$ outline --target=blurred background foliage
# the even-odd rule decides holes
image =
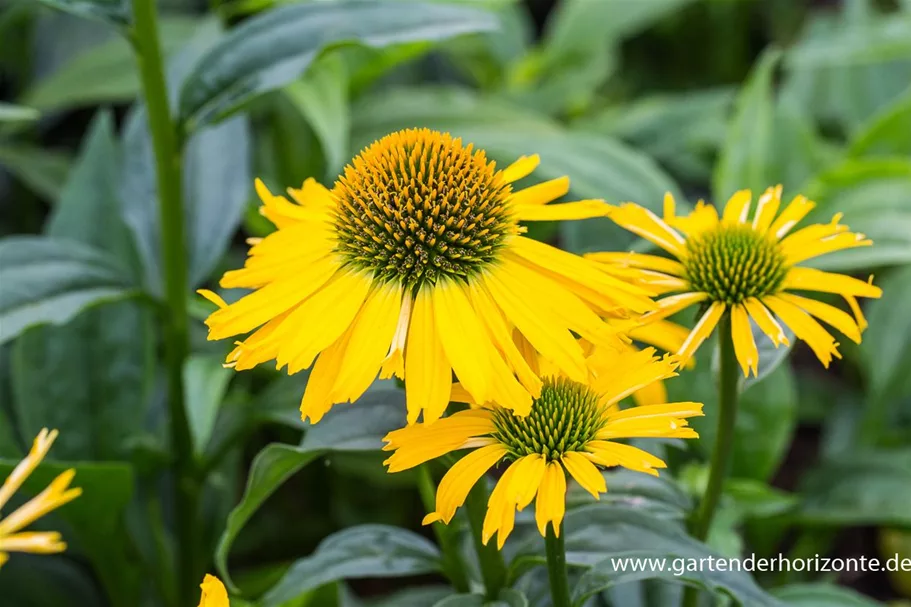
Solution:
[[[242,263],[245,238],[270,232],[253,199],[253,176],[280,190],[313,176],[328,185],[358,149],[390,130],[423,125],[463,136],[504,164],[522,154],[540,153],[539,179],[570,175],[573,197],[638,202],[658,211],[666,190],[688,205],[700,199],[722,202],[736,189],[783,183],[787,197],[802,192],[819,203],[810,220],[826,222],[837,212],[877,244],[824,257],[818,266],[876,278],[885,295],[865,308],[870,325],[860,347],[842,339],[843,358],[827,374],[805,350],[763,352],[764,377],[745,387],[730,483],[709,543],[716,554],[911,557],[911,156],[911,2],[904,0],[448,0],[495,13],[498,30],[457,36],[429,31],[410,42],[330,49],[291,69],[287,84],[265,95],[200,101],[177,93],[180,82],[210,83],[218,65],[196,70],[196,61],[240,24],[293,0],[164,0],[161,32],[175,104],[201,126],[190,138],[185,164],[190,278],[193,288]],[[85,495],[44,524],[63,529],[72,549],[63,557],[15,557],[0,573],[0,602],[5,607],[173,605],[168,467],[172,455],[165,431],[164,380],[150,297],[161,293],[153,165],[135,63],[127,41],[100,22],[58,12],[31,0],[3,0],[0,10],[0,293],[0,402],[0,476],[5,476],[42,426],[61,429],[51,465],[34,484],[73,464]],[[356,414],[373,420],[370,435],[344,411],[311,430],[299,421],[297,406],[306,378],[259,370],[237,374],[221,367],[226,344],[208,342],[198,321],[184,378],[195,450],[207,473],[205,537],[221,568],[229,564],[236,585],[265,605],[432,605],[445,596],[434,550],[414,533],[388,538],[384,527],[354,527],[313,551],[331,532],[369,523],[407,527],[420,534],[421,505],[408,474],[387,476],[376,451],[378,429],[402,423],[397,391],[380,384]],[[607,504],[597,511],[578,495],[577,520],[605,520],[589,537],[569,537],[570,562],[587,564],[653,536],[662,554],[698,555],[666,521],[679,521],[705,477],[704,461],[714,439],[711,348],[694,368],[668,384],[672,397],[707,403],[696,446],[667,445],[674,473],[655,479],[609,474]],[[752,604],[840,607],[910,604],[911,573],[858,572],[757,574],[762,592],[733,575],[693,581]],[[630,607],[676,604],[679,588],[670,576],[635,582],[596,568],[584,580],[596,589],[585,604]],[[22,279],[22,259],[45,262],[25,283],[91,267],[91,292],[45,292],[43,301],[57,311],[43,327],[9,303]],[[644,247],[604,219],[536,226],[533,235],[577,252]],[[547,605],[519,566],[517,591],[503,605]],[[507,547],[516,564],[533,551],[518,531]],[[188,300],[193,318],[204,319],[209,306]],[[52,0],[78,13],[90,2]],[[382,545],[388,558],[368,554],[371,543]],[[636,518],[643,505],[655,518]]]

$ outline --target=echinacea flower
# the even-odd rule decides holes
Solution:
[[[482,152],[445,133],[413,128],[386,136],[361,151],[330,191],[311,179],[289,193],[294,202],[271,193],[257,180],[263,215],[279,229],[253,244],[244,268],[224,274],[220,286],[250,288],[255,291],[229,306],[211,292],[201,292],[220,307],[207,320],[210,340],[253,332],[230,354],[227,362],[239,371],[272,360],[292,374],[313,366],[301,405],[302,417],[316,423],[335,403],[355,401],[378,375],[406,379],[408,422],[437,420],[447,406],[452,372],[479,403],[493,400],[524,414],[541,390],[541,380],[529,369],[511,337],[514,327],[534,350],[576,381],[584,381],[587,373],[583,353],[573,333],[597,343],[612,339],[615,328],[602,319],[655,309],[648,289],[630,284],[594,263],[523,236],[519,221],[568,220],[605,215],[607,204],[594,200],[547,205],[568,192],[568,178],[558,178],[516,191],[512,184],[533,172],[539,157],[523,157],[501,171]]]
[[[229,607],[230,605],[228,594],[223,584],[217,577],[207,574],[200,586],[201,590],[201,597],[198,607]]]
[[[677,360],[675,356],[656,357],[653,348],[637,351],[597,348],[589,360],[594,376],[588,386],[563,376],[542,374],[545,384],[526,417],[493,403],[455,413],[432,424],[416,424],[388,433],[384,449],[395,451],[386,461],[390,473],[405,470],[457,450],[471,449],[443,476],[436,495],[436,510],[425,517],[424,525],[439,521],[449,523],[473,486],[494,466],[502,461],[510,462],[490,496],[481,536],[485,545],[495,533],[500,549],[514,527],[515,513],[535,501],[535,517],[540,534],[545,535],[549,522],[557,535],[565,512],[566,478],[567,473],[596,498],[608,489],[599,467],[619,466],[654,475],[666,465],[659,457],[615,440],[629,438],[695,438],[698,434],[688,426],[687,418],[702,415],[702,404],[688,402],[635,406],[622,411],[616,403],[640,388],[676,375]],[[453,400],[468,400],[457,384],[453,388]]]
[[[663,220],[643,207],[630,203],[611,208],[609,217],[618,224],[657,245],[677,259],[638,253],[592,253],[587,258],[612,266],[638,270],[641,282],[670,295],[658,300],[659,310],[645,315],[642,320],[665,318],[696,303],[707,307],[678,353],[687,360],[710,334],[726,312],[730,316],[735,353],[745,376],[758,373],[758,352],[752,332],[750,318],[776,345],[789,344],[779,320],[790,328],[797,337],[807,343],[826,368],[834,357],[840,358],[835,339],[815,318],[823,321],[859,344],[866,323],[856,297],[880,298],[881,290],[867,281],[799,265],[812,258],[838,250],[871,245],[872,241],[840,224],[841,214],[837,214],[829,224],[813,224],[791,233],[793,227],[808,214],[815,204],[798,194],[780,214],[781,186],[765,190],[751,216],[751,194],[749,190],[737,191],[728,202],[720,218],[715,208],[700,202],[688,216],[676,216],[673,196],[665,195]],[[837,308],[790,291],[812,291],[841,295],[846,301],[855,317]]]
[[[44,490],[12,513],[0,519],[0,567],[8,560],[10,552],[24,552],[40,554],[49,554],[63,552],[66,547],[59,532],[26,532],[21,530],[37,519],[78,497],[81,493],[81,488],[68,488],[75,474],[75,470],[70,469],[60,475]],[[46,455],[58,434],[56,430],[50,432],[44,428],[35,439],[31,450],[6,479],[0,489],[0,511],[4,507],[28,477],[38,466]]]

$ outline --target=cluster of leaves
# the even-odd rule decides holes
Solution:
[[[707,416],[696,425],[702,437],[688,453],[675,443],[662,446],[674,472],[657,478],[606,472],[609,494],[597,504],[573,492],[566,522],[568,558],[578,606],[675,606],[683,582],[745,605],[872,606],[880,603],[830,582],[852,582],[806,572],[757,577],[741,572],[622,571],[615,557],[697,558],[745,554],[911,556],[911,324],[904,304],[911,296],[911,4],[848,0],[838,7],[807,8],[791,2],[727,3],[710,0],[561,0],[547,16],[540,36],[528,7],[516,0],[228,1],[201,14],[196,7],[171,2],[161,24],[172,106],[187,140],[184,173],[190,291],[241,260],[240,235],[263,235],[271,228],[256,212],[251,179],[258,175],[277,191],[313,176],[329,185],[350,156],[378,136],[412,125],[452,131],[506,164],[521,154],[541,154],[540,179],[569,175],[573,197],[636,201],[657,210],[666,190],[685,203],[701,196],[720,202],[736,189],[782,183],[787,193],[803,192],[819,203],[810,220],[827,221],[836,211],[877,245],[824,257],[819,267],[875,277],[886,295],[868,306],[869,326],[862,345],[843,344],[844,359],[826,376],[799,351],[763,350],[760,378],[744,385],[731,478],[707,546],[685,536],[683,521],[703,482],[714,429],[711,347],[694,368],[668,384],[673,398],[705,401]],[[22,1],[0,8],[0,61],[17,105],[0,104],[0,343],[0,476],[6,475],[42,426],[62,430],[49,462],[25,489],[36,489],[65,467],[75,467],[84,495],[45,523],[63,531],[72,547],[64,557],[15,557],[0,572],[4,606],[176,605],[171,464],[158,328],[163,287],[153,152],[129,39],[130,10],[121,0],[45,0],[76,17]],[[312,429],[300,422],[296,407],[307,377],[224,370],[224,344],[208,344],[198,321],[183,376],[195,457],[206,476],[203,542],[219,573],[255,606],[481,606],[480,594],[456,594],[443,582],[440,550],[417,529],[421,509],[409,475],[386,476],[380,464],[380,436],[403,423],[402,395],[396,387],[377,384],[356,407],[340,408]],[[524,512],[507,547],[511,583],[496,605],[548,605],[540,538]],[[577,252],[642,246],[603,219],[535,227],[534,235]],[[911,593],[907,574],[873,582],[882,599]],[[452,526],[476,570],[460,518]],[[76,155],[62,150],[74,129],[81,140]],[[749,46],[758,19],[766,22],[758,48]],[[196,320],[209,311],[199,301],[187,300]],[[411,578],[352,584],[362,578]]]

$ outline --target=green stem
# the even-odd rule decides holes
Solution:
[[[718,390],[719,394],[718,404],[719,414],[715,442],[710,464],[709,479],[699,507],[690,525],[691,535],[704,542],[708,536],[714,516],[721,498],[725,478],[730,461],[734,438],[739,391],[739,370],[733,343],[730,314],[725,313],[720,320],[718,331],[720,362]],[[689,586],[684,593],[684,607],[692,607],[698,605],[699,590]]]
[[[545,541],[547,564],[553,607],[571,607],[571,602],[567,572],[563,527],[561,522],[558,536],[552,523],[548,524]]]
[[[175,515],[178,541],[177,568],[179,579],[178,595],[182,604],[194,604],[202,566],[198,554],[200,543],[198,517],[200,487],[199,478],[196,472],[190,431],[184,404],[183,367],[188,351],[188,335],[186,251],[182,194],[182,156],[177,129],[171,118],[159,39],[155,0],[132,0],[134,23],[132,34],[147,111],[149,128],[155,157],[167,315],[164,322],[165,354],[168,384],[168,399],[171,439],[176,456],[175,475]]]
[[[485,545],[482,537],[483,523],[487,509],[488,493],[483,477],[471,490],[466,501],[466,508],[471,528],[472,537],[477,555],[488,600],[496,600],[506,581],[507,569],[502,555],[493,541]]]
[[[432,524],[433,530],[441,549],[444,570],[457,593],[466,593],[470,589],[464,564],[459,551],[457,528],[438,522]],[[435,511],[435,499],[436,488],[427,463],[417,467],[418,487],[424,508],[427,513]]]

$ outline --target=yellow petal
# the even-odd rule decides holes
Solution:
[[[423,524],[427,524],[439,520],[447,524],[451,521],[458,507],[462,505],[471,489],[484,475],[487,471],[506,455],[507,451],[502,444],[492,444],[472,451],[455,463],[444,476],[440,483],[436,498],[436,510],[425,517]]]
[[[607,491],[605,480],[603,476],[596,466],[589,460],[579,453],[573,452],[568,452],[563,455],[561,459],[564,466],[571,476],[587,491],[595,497],[595,499],[600,499],[600,493]]]
[[[716,301],[712,303],[707,311],[697,323],[686,340],[677,353],[683,361],[688,360],[705,340],[712,332],[718,323],[726,308],[725,303]]]
[[[536,154],[529,156],[522,156],[501,172],[500,177],[507,183],[513,183],[531,174],[536,169],[540,162],[540,156]]]
[[[216,293],[210,290],[204,289],[198,289],[197,293],[202,296],[207,300],[214,304],[219,308],[224,308],[228,305],[223,298]]]
[[[506,539],[513,529],[516,509],[516,500],[510,494],[510,485],[519,465],[519,461],[514,461],[506,470],[492,491],[488,502],[488,506],[482,528],[482,541],[485,545],[494,534],[498,534],[498,548],[502,548]]]
[[[767,296],[762,298],[762,302],[778,315],[785,324],[790,327],[796,336],[806,342],[814,352],[825,367],[827,368],[833,357],[840,358],[837,348],[838,345],[827,331],[808,314],[793,304],[775,296]]]
[[[632,397],[636,405],[640,407],[652,405],[667,402],[668,396],[666,386],[664,381],[656,381],[633,392]]]
[[[411,317],[405,360],[407,420],[409,424],[415,423],[423,408],[425,422],[430,423],[436,421],[445,410],[449,401],[452,374],[451,367],[439,335],[440,330],[435,319],[433,291],[429,288],[419,290],[414,302]]]
[[[585,200],[573,202],[547,205],[515,205],[516,218],[522,221],[551,221],[576,220],[607,216],[608,205],[600,200]]]
[[[554,529],[555,535],[559,536],[560,530],[565,512],[566,481],[564,469],[558,462],[548,462],[537,495],[535,506],[535,515],[537,526],[541,535],[546,537],[547,524],[550,523]]]
[[[512,204],[516,206],[531,205],[543,205],[557,199],[566,194],[569,190],[569,180],[566,176],[540,183],[525,189],[515,192],[509,199]]]
[[[58,436],[58,431],[44,428],[38,434],[34,440],[28,454],[16,466],[0,487],[0,511],[13,495],[44,458]]]
[[[746,378],[752,369],[753,376],[758,378],[758,351],[752,334],[752,330],[747,311],[743,304],[737,304],[731,307],[731,329],[735,353]]]
[[[375,288],[369,295],[352,323],[352,330],[346,355],[343,360],[333,388],[333,395],[337,402],[355,401],[364,393],[376,377],[378,370],[386,355],[396,329],[401,307],[402,289],[397,283],[390,282]]]
[[[757,206],[752,226],[754,230],[760,233],[765,233],[771,224],[780,206],[780,199],[782,191],[782,185],[768,188],[758,200]]]
[[[648,209],[632,203],[625,203],[617,207],[611,206],[609,216],[614,222],[632,232],[650,241],[679,258],[686,257],[686,244],[682,236]]]
[[[450,416],[442,418],[430,424],[422,423],[413,424],[388,433],[383,439],[387,444],[383,450],[394,450],[393,454],[384,462],[388,467],[390,472],[397,472],[408,469],[441,456],[452,451],[465,448],[466,442],[488,435],[495,431],[490,411],[481,409],[473,409],[458,412]]]
[[[804,267],[796,267],[790,269],[781,288],[824,292],[842,295],[876,298],[881,297],[882,293],[881,289],[869,283],[847,276]]]
[[[666,464],[659,458],[638,448],[628,445],[600,440],[589,442],[586,448],[593,462],[606,467],[615,466],[621,466],[631,470],[642,472],[658,477],[657,469],[666,468]]]
[[[69,469],[56,477],[47,488],[0,521],[0,538],[20,530],[46,514],[64,505],[81,495],[82,491],[80,488],[68,488],[75,475],[75,469]]]
[[[674,276],[681,277],[685,275],[685,268],[680,262],[660,256],[631,252],[599,252],[587,254],[583,257],[597,262],[651,270],[668,274]]]
[[[744,305],[752,318],[763,332],[768,336],[777,349],[780,344],[789,345],[789,341],[782,328],[775,318],[760,300],[754,297],[751,297],[744,301]]]
[[[201,598],[198,607],[229,607],[229,599],[226,589],[219,579],[214,576],[207,574],[204,579],[201,585]]]
[[[37,554],[53,554],[65,551],[67,546],[62,540],[61,534],[57,532],[24,532],[17,533],[0,538],[0,552],[21,552]]]
[[[788,293],[778,293],[778,297],[797,306],[817,318],[825,322],[836,329],[856,343],[861,343],[861,331],[854,319],[848,314],[839,309],[822,302]]]
[[[288,365],[288,372],[292,374],[311,366],[318,353],[336,341],[341,334],[348,329],[365,300],[373,281],[369,274],[342,270],[328,284],[299,305],[273,333],[268,340],[279,343],[278,354],[276,358],[279,368]]]
[[[815,203],[808,200],[804,195],[797,195],[789,204],[781,214],[774,221],[769,228],[769,232],[777,239],[781,239],[800,221],[815,207]]]
[[[302,420],[306,421],[309,417],[311,424],[317,424],[335,403],[332,397],[332,392],[348,347],[348,343],[352,332],[349,328],[331,345],[320,353],[313,368],[310,373],[300,407]]]
[[[436,329],[446,355],[461,384],[472,394],[476,401],[482,403],[487,402],[491,381],[491,355],[496,355],[488,338],[463,288],[455,282],[440,282],[431,290],[431,298],[433,303]],[[406,368],[406,378],[410,377]]]
[[[699,292],[689,292],[668,296],[657,301],[658,309],[643,315],[642,320],[647,321],[658,320],[666,318],[694,304],[704,301],[709,297],[707,293]]]
[[[725,206],[722,217],[722,223],[746,223],[749,213],[751,197],[752,195],[750,190],[740,190],[733,194]]]

